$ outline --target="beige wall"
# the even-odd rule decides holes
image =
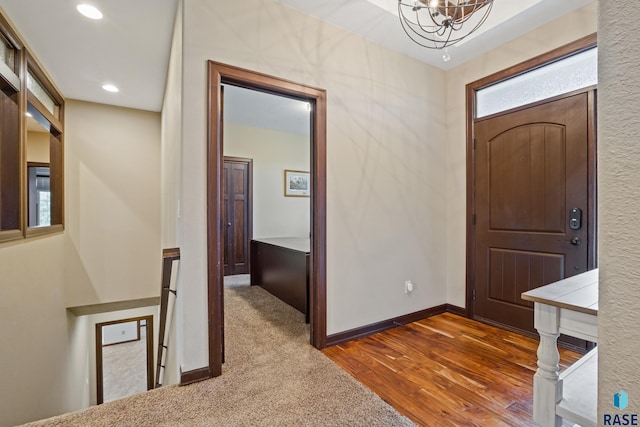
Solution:
[[[596,3],[594,2],[519,38],[495,49],[446,73],[447,101],[446,111],[447,183],[446,187],[447,209],[447,247],[446,251],[447,273],[447,302],[461,307],[465,307],[466,236],[466,119],[465,88],[467,84],[493,73],[497,72],[578,39],[584,36],[595,33],[597,29]]]
[[[89,373],[86,333],[92,326],[67,312],[65,307],[148,297],[159,295],[160,277],[160,216],[159,212],[160,114],[68,100],[66,114],[65,157],[65,198],[66,228],[64,233],[0,245],[0,341],[6,344],[0,354],[0,425],[12,425],[80,408],[89,403]]]
[[[183,320],[183,370],[195,369],[207,365],[206,250],[206,190],[205,167],[206,143],[206,61],[211,59],[326,89],[328,106],[327,129],[327,296],[328,300],[327,329],[330,334],[443,304],[446,297],[445,245],[446,215],[444,178],[446,162],[444,138],[444,73],[273,1],[217,2],[185,0],[183,29],[182,193],[182,248],[181,283],[190,285],[182,294]],[[410,295],[404,294],[404,282],[407,278],[415,281],[415,291]]]
[[[0,426],[14,425],[70,410],[76,409],[69,400],[72,386],[70,382],[71,373],[69,339],[63,284],[64,244],[64,235],[58,235],[24,242],[0,244],[0,342],[4,343],[0,356]]]
[[[310,197],[284,197],[284,169],[310,171],[310,140],[309,136],[225,123],[224,130],[224,156],[253,158],[253,237],[286,237],[290,236],[307,237],[310,231]]]
[[[27,131],[27,145],[26,156],[28,162],[49,163],[50,161],[50,134],[45,132]]]
[[[625,24],[640,19],[640,12],[635,1],[625,0],[616,2],[601,1],[599,15],[600,30],[599,34],[598,145],[600,286],[599,311],[599,378],[598,385],[599,403],[598,407],[600,426],[605,414],[640,414],[640,361],[638,354],[640,339],[640,310],[640,293],[638,289],[640,278],[640,227],[633,223],[633,219],[640,208],[640,147],[637,142],[640,131],[640,120],[637,94],[640,89],[640,76],[637,71],[640,48],[635,37],[630,37]],[[613,393],[624,389],[629,395],[629,407],[622,412],[613,407]]]
[[[66,206],[65,277],[66,299],[71,306],[103,302],[142,298],[158,295],[160,283],[160,264],[161,260],[160,233],[160,114],[78,101],[69,101],[67,105],[65,170]]]

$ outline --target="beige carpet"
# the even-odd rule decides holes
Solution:
[[[110,345],[102,347],[103,363],[103,401],[106,402],[133,395],[147,390],[147,355],[146,328],[142,326],[140,333],[141,339],[134,341]]]
[[[225,328],[227,351],[222,376],[188,386],[168,386],[77,412],[30,424],[34,426],[364,426],[409,426],[413,424],[308,344],[308,329],[302,314],[278,300],[259,287],[239,286],[225,289]]]

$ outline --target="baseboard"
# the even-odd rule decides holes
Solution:
[[[335,345],[370,335],[400,326],[427,318],[447,311],[447,305],[443,304],[438,306],[386,320],[335,334],[327,336],[327,346],[331,346]]]
[[[468,315],[468,311],[464,308],[460,307],[450,304],[446,304],[446,312],[454,314],[465,317],[469,317]]]
[[[180,385],[186,385],[201,381],[206,380],[210,378],[210,374],[209,367],[205,367],[183,372],[181,370],[180,379]]]

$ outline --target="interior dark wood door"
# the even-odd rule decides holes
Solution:
[[[223,218],[224,240],[224,275],[249,274],[249,242],[252,236],[252,160],[248,159],[229,157],[225,157],[223,173]]]
[[[520,296],[522,292],[592,269],[589,252],[590,241],[588,215],[592,214],[589,204],[593,201],[594,186],[590,184],[589,156],[593,146],[590,142],[589,91],[475,122],[476,147],[475,152],[476,193],[475,200],[476,215],[475,266],[475,295],[473,311],[475,317],[520,330],[533,332],[533,304],[522,300]],[[578,209],[581,214],[580,220],[570,225],[572,209]]]

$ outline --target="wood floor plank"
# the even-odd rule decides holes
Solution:
[[[419,425],[428,426],[533,426],[532,415],[533,376],[537,366],[537,340],[449,313],[439,315],[323,350],[324,354],[403,414]],[[561,366],[566,367],[580,358],[580,354],[561,348]]]

